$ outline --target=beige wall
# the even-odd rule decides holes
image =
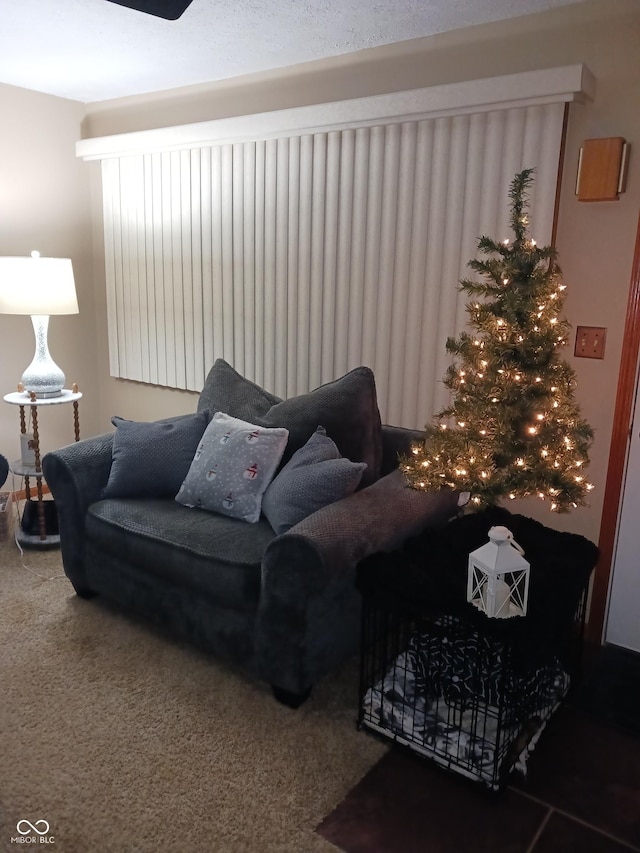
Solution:
[[[84,137],[193,122],[236,114],[241,114],[583,62],[597,77],[597,93],[593,104],[571,106],[557,240],[568,291],[566,314],[573,325],[601,325],[609,328],[605,360],[573,359],[571,345],[565,354],[578,372],[578,395],[585,416],[596,432],[590,475],[597,486],[590,507],[562,517],[551,516],[538,501],[516,507],[550,524],[598,538],[628,289],[640,201],[640,166],[636,155],[640,148],[640,6],[636,0],[597,0],[551,12],[363,52],[354,55],[221,83],[90,105],[83,127]],[[633,146],[627,193],[616,203],[581,204],[573,197],[578,150],[583,138],[625,136]],[[195,395],[113,380],[108,375],[104,319],[99,330],[100,415],[103,426],[112,413],[144,418],[193,409]],[[94,218],[99,228],[99,183],[96,163],[84,165],[92,171],[95,189]]]
[[[75,158],[75,145],[85,111],[83,104],[0,84],[0,255],[27,255],[35,249],[45,256],[71,257],[73,265],[80,315],[52,317],[49,326],[49,344],[52,357],[67,375],[67,387],[75,380],[85,395],[80,407],[82,433],[88,435],[97,431],[97,352],[95,344],[96,325],[93,292],[93,253],[90,222],[91,216],[89,176],[85,165]],[[15,390],[22,373],[33,357],[35,340],[30,317],[0,315],[0,336],[2,355],[0,362],[0,387],[2,395]],[[73,411],[70,405],[40,410],[41,447],[44,451],[73,441]],[[0,402],[0,451],[11,461],[19,457],[19,409]]]

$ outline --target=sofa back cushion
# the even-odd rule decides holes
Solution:
[[[242,376],[223,359],[218,359],[211,368],[198,403],[198,410],[221,411],[266,427],[283,427],[289,431],[289,439],[283,458],[283,464],[308,441],[320,423],[324,427],[328,436],[335,442],[341,455],[354,462],[365,462],[367,466],[362,477],[361,486],[368,486],[380,477],[382,458],[382,429],[374,376],[368,367],[357,367],[341,377],[305,394],[282,400]]]
[[[269,393],[258,385],[245,378],[223,359],[219,358],[214,363],[210,370],[199,398],[197,411],[207,410],[212,414],[216,412],[224,412],[237,418],[251,422],[255,421],[258,417],[266,415],[273,405],[281,402],[281,398]]]

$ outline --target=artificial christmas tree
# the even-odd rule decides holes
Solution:
[[[400,461],[409,484],[416,489],[449,488],[471,493],[471,507],[480,508],[497,504],[501,499],[534,495],[548,502],[551,511],[564,511],[585,504],[586,495],[593,487],[584,476],[593,435],[574,399],[575,373],[558,352],[566,345],[569,325],[561,315],[565,289],[553,247],[539,247],[528,235],[528,189],[533,179],[531,168],[517,174],[510,185],[510,223],[515,239],[499,242],[483,236],[477,248],[490,258],[473,260],[468,264],[483,280],[462,279],[459,286],[474,299],[466,305],[472,331],[447,340],[446,348],[455,357],[443,380],[452,395],[451,404],[438,413],[425,430],[425,442],[413,448],[412,455]]]

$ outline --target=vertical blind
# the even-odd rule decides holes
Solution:
[[[374,370],[383,422],[420,429],[447,400],[441,380],[450,361],[444,342],[466,325],[465,301],[457,286],[482,234],[508,238],[508,187],[515,173],[528,166],[536,169],[530,208],[533,237],[545,244],[551,238],[565,103],[551,103],[352,127],[165,151],[110,157],[102,159],[110,368],[112,376],[199,392],[213,360],[222,356],[241,373],[281,397],[303,393],[363,363]]]

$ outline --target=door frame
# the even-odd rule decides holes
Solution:
[[[606,482],[603,503],[599,541],[599,557],[596,565],[586,634],[588,641],[598,645],[602,643],[606,614],[609,586],[613,565],[618,519],[624,480],[632,422],[640,346],[640,220],[639,216],[632,269],[622,348]]]

